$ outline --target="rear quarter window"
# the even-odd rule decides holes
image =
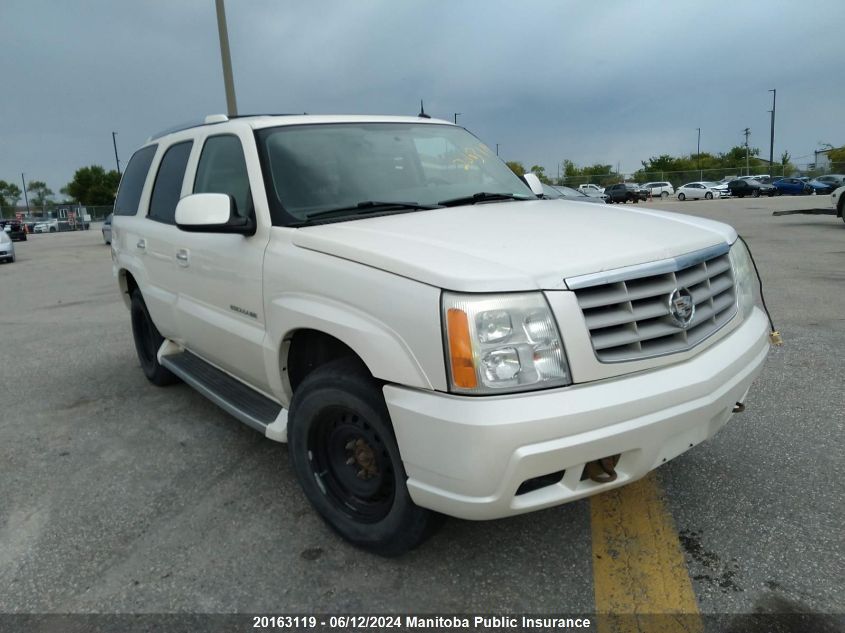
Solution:
[[[114,208],[114,215],[133,215],[137,213],[141,195],[151,163],[158,145],[150,145],[135,152],[131,158],[121,179]]]

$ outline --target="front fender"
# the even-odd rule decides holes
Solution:
[[[298,329],[313,329],[335,337],[353,350],[363,361],[375,378],[422,389],[434,389],[432,383],[406,341],[394,330],[380,319],[351,305],[319,295],[303,293],[286,293],[269,302],[267,319],[269,344],[266,365],[271,384],[285,385],[281,375],[282,366],[276,352],[284,348],[283,343]]]

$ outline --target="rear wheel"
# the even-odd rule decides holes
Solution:
[[[757,198],[759,197],[760,193],[758,189],[754,189],[752,193],[752,197]]]
[[[138,357],[143,371],[149,381],[158,386],[164,386],[173,384],[179,381],[178,377],[158,363],[157,353],[164,339],[155,326],[149,314],[140,291],[136,287],[131,296],[131,316],[133,336]]]
[[[415,547],[429,537],[440,523],[442,516],[413,504],[407,489],[407,478],[388,412],[379,386],[357,359],[342,359],[320,367],[307,376],[294,393],[289,416],[289,453],[294,470],[307,498],[329,526],[354,545],[384,556],[397,556]]]

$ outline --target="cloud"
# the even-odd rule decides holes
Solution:
[[[712,3],[504,1],[323,1],[227,0],[227,11],[238,101],[241,112],[416,113],[422,97],[430,113],[448,119],[462,111],[460,122],[490,144],[500,143],[502,157],[542,164],[554,174],[560,161],[619,163],[629,172],[653,154],[694,152],[697,128],[702,127],[702,151],[724,151],[741,142],[741,129],[752,127],[751,142],[767,155],[771,88],[778,87],[776,154],[809,155],[819,142],[845,143],[844,86],[836,77],[845,5],[838,1],[806,3]],[[57,3],[44,0],[6,0],[0,12],[0,41],[4,41],[5,98],[0,130],[0,178],[13,181],[23,171],[59,190],[78,167],[92,163],[113,166],[111,131],[117,131],[122,161],[154,131],[225,109],[214,6],[209,0],[134,3],[101,1]]]

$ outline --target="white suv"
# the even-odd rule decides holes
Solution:
[[[152,138],[132,156],[121,181],[112,224],[113,266],[128,309],[141,368],[152,383],[162,386],[181,379],[269,439],[288,442],[290,462],[311,504],[338,533],[359,547],[396,556],[426,539],[442,513],[471,520],[505,517],[567,502],[629,483],[715,434],[739,409],[768,352],[766,315],[755,304],[755,279],[748,252],[732,227],[716,222],[652,210],[625,209],[541,199],[476,137],[449,122],[423,118],[347,116],[259,116],[228,119],[218,115],[211,122]]]
[[[600,187],[595,184],[590,183],[578,185],[577,189],[583,193],[587,195],[595,196],[599,196],[604,193],[605,189],[604,187]]]
[[[668,182],[660,181],[658,182],[649,182],[642,185],[642,188],[647,189],[652,197],[656,197],[667,198],[675,193],[674,187]]]

